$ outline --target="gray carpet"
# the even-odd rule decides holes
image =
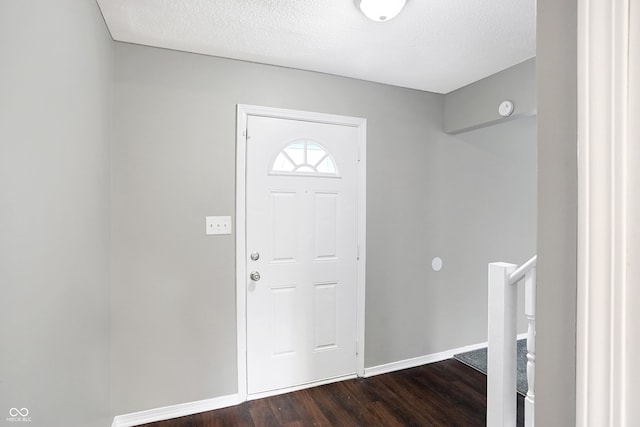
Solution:
[[[516,384],[518,393],[522,395],[526,395],[528,387],[527,383],[526,370],[527,358],[526,339],[522,339],[517,341],[517,373]],[[487,371],[487,348],[480,349],[464,353],[454,355],[455,359],[481,372],[486,375]]]

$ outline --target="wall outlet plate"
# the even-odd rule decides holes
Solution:
[[[217,235],[232,234],[232,224],[230,216],[206,216],[206,235]]]

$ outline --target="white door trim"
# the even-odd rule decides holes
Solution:
[[[246,277],[247,271],[246,256],[246,138],[247,120],[249,116],[257,116],[298,120],[355,127],[358,131],[358,155],[359,159],[358,172],[358,233],[359,261],[357,269],[357,310],[356,331],[357,341],[356,374],[364,377],[365,302],[366,231],[366,119],[320,113],[238,104],[237,110],[236,157],[236,289],[237,335],[238,391],[239,401],[247,401],[247,382]]]
[[[640,17],[638,3],[628,0],[578,0],[578,273],[576,383],[576,425],[581,427],[596,426],[631,426],[640,413],[634,400],[640,372],[633,362],[640,350],[638,324],[640,317],[637,312],[640,246],[640,172],[640,150],[637,145],[640,134],[639,111],[640,91]]]

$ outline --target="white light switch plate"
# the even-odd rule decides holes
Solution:
[[[215,235],[232,234],[232,224],[230,216],[206,216],[206,235]]]

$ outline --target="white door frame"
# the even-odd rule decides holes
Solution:
[[[578,0],[578,266],[576,406],[576,425],[581,427],[596,426],[631,426],[640,414],[635,398],[640,372],[635,360],[640,349],[640,316],[637,308],[640,274],[640,192],[639,179],[640,149],[637,145],[640,135],[640,8],[640,3],[627,0]]]
[[[358,130],[358,231],[358,261],[357,272],[356,355],[356,374],[364,377],[365,301],[366,232],[366,119],[352,117],[257,106],[237,104],[236,160],[236,291],[237,337],[238,393],[239,401],[246,401],[248,396],[247,391],[247,342],[246,277],[247,273],[246,250],[246,139],[247,120],[249,116],[257,116],[297,120],[354,127]]]

